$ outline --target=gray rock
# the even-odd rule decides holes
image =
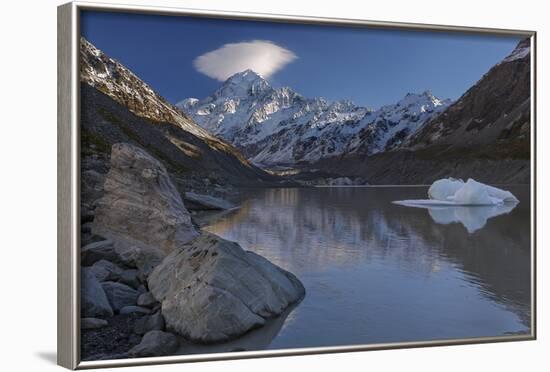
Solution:
[[[104,259],[109,261],[118,263],[119,257],[114,248],[112,240],[102,240],[88,244],[81,249],[81,264],[84,266],[90,266],[99,260]]]
[[[108,323],[107,321],[103,319],[93,318],[81,318],[81,323],[80,321],[81,329],[97,329],[105,327],[109,324]]]
[[[123,272],[123,270],[115,264],[109,261],[103,259],[94,263],[90,268],[90,269],[94,274],[100,282],[110,281],[114,281],[118,280]]]
[[[141,335],[153,330],[163,330],[165,325],[164,318],[160,312],[157,312],[149,316],[145,316],[137,320],[134,325],[134,333]]]
[[[116,282],[103,282],[102,285],[109,302],[112,308],[115,312],[119,312],[123,308],[126,306],[136,305],[138,294],[136,290],[124,284]]]
[[[89,244],[94,243],[105,240],[105,238],[98,235],[96,235],[92,233],[82,233],[81,236],[81,246],[84,247],[88,245]],[[84,262],[81,264],[84,265]],[[91,265],[87,265],[85,266],[89,266]]]
[[[138,277],[139,273],[138,270],[134,269],[129,269],[121,272],[120,276],[118,277],[118,281],[132,287],[133,288],[137,289],[140,285],[141,283]]]
[[[121,260],[125,266],[138,268],[138,278],[143,281],[146,279],[155,266],[159,264],[165,256],[164,252],[156,248],[146,245],[141,242],[135,241],[128,237],[110,236],[116,241],[115,245],[115,249]]]
[[[120,309],[119,313],[122,314],[150,314],[151,310],[151,309],[139,306],[130,305],[124,307]]]
[[[198,235],[197,231],[192,223],[190,215],[184,206],[179,193],[172,182],[166,169],[160,162],[139,147],[126,143],[117,143],[112,146],[111,159],[111,167],[104,184],[105,195],[96,202],[93,232],[109,237],[110,233],[118,236],[127,237],[159,250],[166,254],[170,253],[174,248],[182,245]]]
[[[305,294],[305,288],[294,275],[274,265],[264,258],[253,253],[244,251],[237,243],[227,241],[213,234],[203,233],[202,235],[169,255],[154,270],[148,278],[149,288],[154,297],[161,302],[167,329],[177,332],[192,341],[201,342],[221,342],[241,335],[253,328],[263,325],[267,318],[280,314],[293,303],[299,301]]]
[[[184,195],[184,201],[186,206],[191,209],[202,210],[226,210],[235,208],[235,205],[223,199],[208,195],[193,193],[195,192],[186,192]]]
[[[131,349],[128,354],[133,357],[147,357],[168,355],[173,353],[177,350],[179,343],[177,338],[174,334],[156,330],[148,332],[144,335],[140,343]]]
[[[137,289],[137,291],[141,294],[146,293],[147,291],[146,287],[142,284],[140,284]]]
[[[113,310],[110,304],[107,296],[102,286],[90,269],[86,268],[81,268],[81,290],[80,294],[81,302],[81,312],[83,317],[108,317],[113,316]]]
[[[141,335],[135,334],[134,333],[129,336],[128,337],[128,343],[131,345],[138,345],[142,338]]]
[[[140,306],[148,307],[152,307],[158,302],[150,292],[148,292],[140,294],[137,300],[137,304]]]

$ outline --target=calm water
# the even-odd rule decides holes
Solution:
[[[395,200],[426,198],[427,187],[378,187],[374,188],[341,188],[273,189],[250,191],[243,199],[241,209],[211,220],[206,229],[261,255],[299,277],[306,287],[306,297],[300,304],[265,327],[233,342],[208,348],[185,348],[185,353],[193,352],[292,348],[489,336],[529,332],[530,312],[530,246],[529,187],[509,187],[521,201],[515,208],[467,207],[426,210],[393,204]]]

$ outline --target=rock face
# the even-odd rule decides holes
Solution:
[[[176,336],[170,333],[154,330],[145,334],[140,343],[130,350],[128,354],[133,357],[146,357],[167,355],[173,353],[177,348],[179,344]]]
[[[102,286],[90,269],[82,268],[81,271],[81,312],[83,317],[108,317],[113,316],[113,311],[105,292]]]
[[[105,54],[83,38],[80,39],[80,71],[82,111],[81,116],[82,149],[84,153],[97,155],[102,159],[109,154],[113,143],[130,142],[145,148],[158,158],[166,161],[165,164],[172,173],[185,173],[184,185],[188,181],[190,172],[196,177],[208,177],[215,174],[220,183],[228,183],[234,185],[276,183],[277,179],[259,168],[249,163],[237,149],[206,131],[180,110],[168,102],[125,66]],[[98,194],[93,186],[82,190],[92,199]],[[89,177],[84,167],[82,173],[96,185],[94,174]]]
[[[185,208],[178,192],[171,180],[165,167],[156,159],[138,147],[125,143],[119,143],[112,146],[111,161],[111,168],[107,176],[104,187],[106,195],[97,202],[94,230],[100,232],[104,236],[112,234],[126,236],[161,250],[166,254],[172,251],[175,247],[187,242],[198,234],[191,221],[190,215]]]
[[[520,42],[510,55],[489,70],[484,76],[441,115],[431,120],[409,140],[407,145],[415,149],[431,146],[449,146],[457,148],[473,147],[483,145],[491,145],[494,156],[505,157],[529,156],[530,108],[530,39],[525,39]]]
[[[180,249],[173,251],[150,275],[148,280],[150,292],[162,305],[162,312],[168,329],[176,332],[193,341],[202,342],[215,342],[224,341],[238,336],[253,328],[263,325],[267,318],[276,316],[305,295],[305,288],[294,275],[274,265],[264,258],[253,253],[245,251],[236,243],[224,240],[212,234],[204,233]]]

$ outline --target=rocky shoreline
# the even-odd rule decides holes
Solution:
[[[184,203],[189,204],[196,211],[229,210],[237,206],[218,197],[191,192],[180,193],[163,164],[144,150],[127,142],[113,145],[107,174],[83,166],[81,225],[81,352],[83,360],[92,360],[171,355],[183,345],[191,343],[206,344],[225,342],[239,337],[264,325],[268,319],[277,317],[305,296],[305,288],[295,276],[254,253],[245,251],[237,244],[201,230]]]

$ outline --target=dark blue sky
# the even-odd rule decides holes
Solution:
[[[419,92],[429,89],[438,97],[456,99],[513,49],[519,38],[411,31],[400,31],[247,21],[83,11],[81,17],[81,33],[97,47],[129,68],[172,103],[188,97],[205,98],[221,83],[196,71],[192,63],[196,57],[227,44],[253,40],[268,40],[291,51],[298,57],[269,79],[274,86],[288,86],[307,97],[322,96],[330,100],[349,99],[357,104],[374,108],[397,101],[408,92]]]

